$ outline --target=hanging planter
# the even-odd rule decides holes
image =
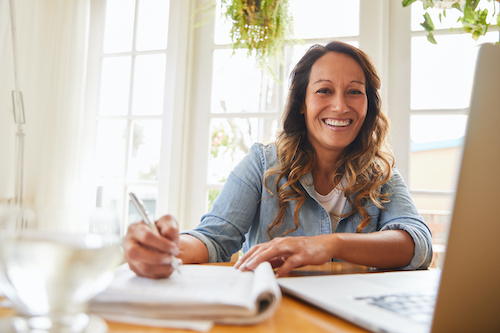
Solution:
[[[291,36],[292,30],[292,19],[289,15],[288,10],[288,0],[220,0],[225,18],[232,23],[230,33],[233,50],[242,49],[247,49],[249,56],[254,56],[260,65],[265,66],[270,60],[281,59],[281,50],[286,38]]]
[[[434,28],[434,24],[427,10],[429,8],[436,8],[443,11],[439,14],[439,20],[441,20],[443,16],[446,17],[447,10],[456,10],[461,13],[458,19],[462,24],[462,30],[467,33],[470,33],[472,38],[476,40],[487,33],[490,25],[495,25],[500,26],[500,15],[495,11],[491,17],[492,18],[488,18],[488,10],[478,8],[479,0],[418,0],[423,3],[423,7],[426,12],[424,14],[424,22],[420,24],[428,33],[427,40],[433,44],[437,44],[433,34]],[[409,6],[417,0],[403,0],[402,3],[403,7]],[[488,0],[488,2],[496,1],[500,3],[500,0]]]

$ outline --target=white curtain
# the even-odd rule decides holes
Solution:
[[[85,171],[82,167],[85,163],[87,154],[87,131],[85,127],[84,94],[86,66],[87,36],[90,0],[16,0],[19,87],[23,94],[26,120],[25,127],[24,200],[26,204],[44,208],[60,207],[85,210],[86,206],[84,197]],[[13,88],[12,51],[10,35],[9,0],[0,0],[0,69],[1,77],[9,78],[0,84],[0,150],[2,158],[0,169],[0,197],[8,198],[13,196],[14,173],[14,140],[16,128],[13,120],[10,93]]]

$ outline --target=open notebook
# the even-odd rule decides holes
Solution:
[[[281,278],[277,281],[284,291],[307,301],[323,309],[375,332],[482,332],[500,332],[500,212],[499,208],[500,178],[500,45],[485,44],[480,47],[476,68],[468,125],[459,180],[444,263],[442,271],[436,270],[324,276]],[[404,298],[417,304],[423,312],[410,309],[397,310]]]

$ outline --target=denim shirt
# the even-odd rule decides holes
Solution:
[[[257,143],[252,146],[249,152],[230,174],[223,188],[207,214],[203,215],[200,223],[194,230],[181,232],[196,237],[206,245],[210,262],[229,261],[232,254],[241,249],[244,253],[254,245],[269,241],[266,231],[276,216],[278,204],[275,186],[276,175],[269,177],[267,181],[268,187],[274,194],[267,192],[263,182],[265,171],[278,165],[276,148],[274,144],[264,145]],[[414,255],[409,265],[401,269],[410,269],[425,268],[429,266],[432,258],[432,240],[431,233],[414,205],[403,179],[397,170],[393,168],[393,176],[380,190],[385,193],[390,192],[390,202],[383,204],[383,210],[370,201],[366,204],[366,208],[371,217],[369,225],[363,229],[363,233],[387,230],[404,230],[411,236],[415,244]],[[357,227],[362,221],[361,215],[357,212],[340,220],[335,230],[333,231],[329,214],[316,199],[312,174],[308,173],[299,180],[307,198],[298,212],[299,228],[285,236],[313,236],[333,233],[355,233]],[[276,235],[282,235],[285,231],[295,228],[293,214],[296,202],[288,202],[283,225],[277,231]],[[350,212],[351,206],[347,202],[344,208],[344,214]],[[280,186],[287,180],[281,179]]]

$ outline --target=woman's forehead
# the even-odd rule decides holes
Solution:
[[[331,51],[321,57],[312,65],[309,82],[313,83],[319,80],[330,80],[344,78],[362,82],[366,82],[364,72],[361,66],[357,61],[347,54]]]

